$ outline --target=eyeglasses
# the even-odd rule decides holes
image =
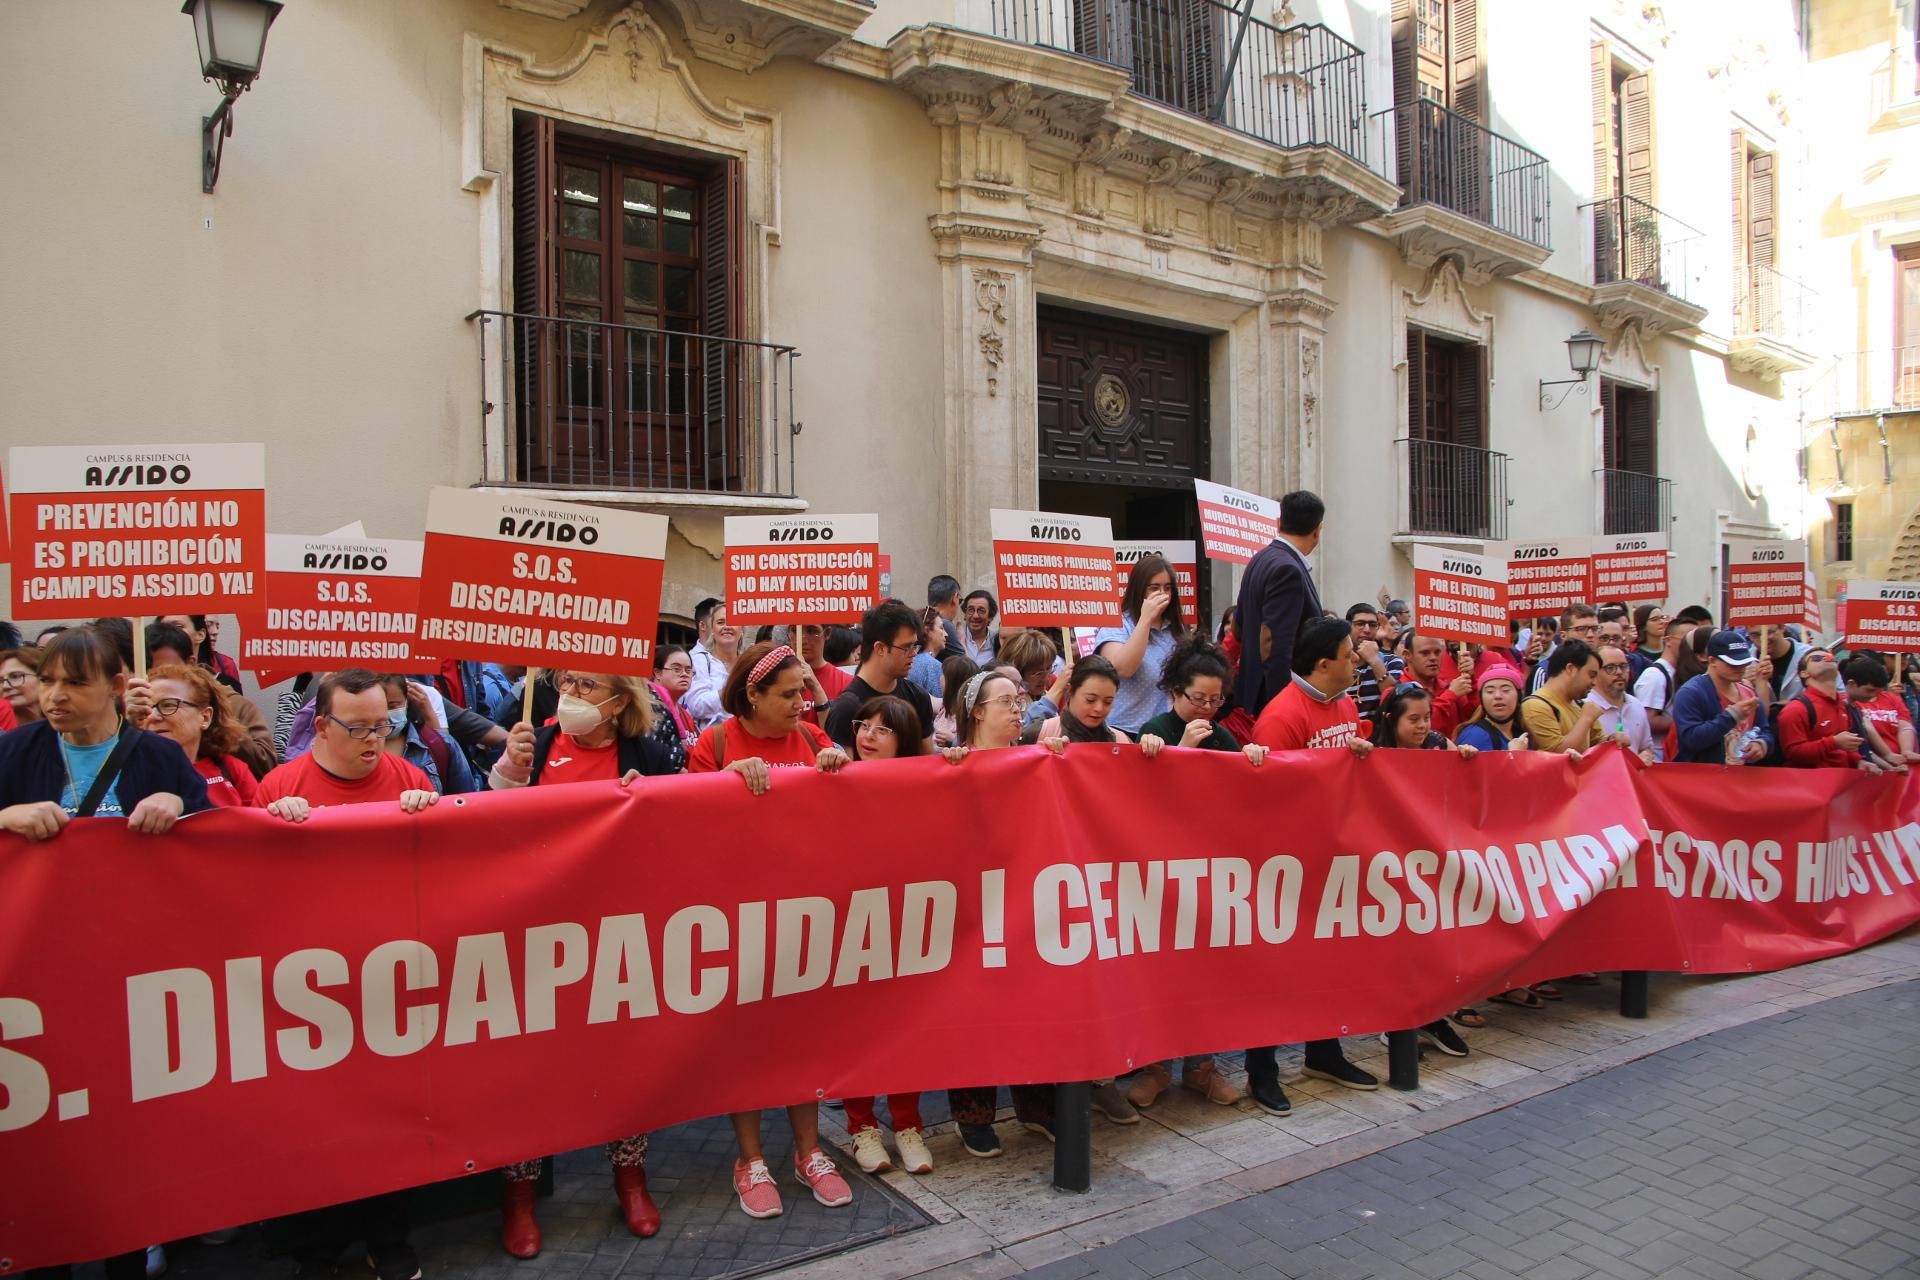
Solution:
[[[890,726],[877,722],[862,722],[861,729],[883,739],[895,736],[895,732]]]
[[[392,723],[384,720],[375,725],[350,725],[329,713],[325,718],[341,728],[353,741],[363,741],[369,738],[384,740],[398,731]]]
[[[669,663],[661,669],[664,674],[693,675],[694,668],[690,664],[678,663]]]
[[[1224,695],[1202,696],[1183,691],[1181,696],[1199,709],[1212,709],[1221,706],[1225,700]]]
[[[186,707],[197,709],[205,709],[205,705],[187,700],[174,698],[163,698],[151,704],[150,715],[170,719]]]
[[[1630,670],[1629,664],[1623,663],[1608,663],[1602,665],[1600,669],[1605,672],[1616,673],[1624,673]]]
[[[984,700],[978,705],[1003,709],[1023,709],[1027,704],[1027,699],[1013,694],[1007,694]]]
[[[552,676],[552,685],[558,692],[588,698],[606,686],[599,681],[562,672]]]
[[[0,675],[0,688],[12,689],[25,686],[27,682],[36,678],[32,672],[16,672]]]

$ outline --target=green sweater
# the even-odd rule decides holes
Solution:
[[[1141,728],[1141,735],[1151,734],[1159,737],[1169,745],[1180,745],[1186,724],[1171,710],[1151,718]],[[1235,752],[1242,748],[1227,731],[1215,724],[1211,736],[1199,744],[1200,749]]]

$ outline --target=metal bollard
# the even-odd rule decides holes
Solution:
[[[1649,998],[1649,975],[1647,971],[1621,971],[1620,1016],[1642,1020],[1648,1016]]]
[[[1055,1142],[1053,1185],[1057,1190],[1085,1193],[1091,1186],[1090,1112],[1091,1083],[1083,1081],[1057,1084],[1056,1092],[1054,1126]]]
[[[1417,1030],[1396,1030],[1388,1033],[1389,1078],[1388,1082],[1392,1088],[1404,1091],[1413,1091],[1419,1087],[1419,1039]]]

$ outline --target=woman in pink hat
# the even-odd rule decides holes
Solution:
[[[1500,659],[1490,659],[1476,670],[1473,682],[1480,705],[1472,718],[1458,731],[1456,742],[1486,751],[1524,750],[1528,747],[1523,727],[1519,719],[1519,706],[1524,679],[1517,668]]]

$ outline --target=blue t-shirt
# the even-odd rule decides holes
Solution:
[[[88,746],[74,746],[60,741],[71,779],[63,788],[60,803],[69,816],[76,816],[81,803],[90,791],[97,776],[118,741],[116,734],[101,743]],[[97,817],[124,817],[117,795],[117,783],[110,783],[93,815]]]
[[[1136,738],[1146,721],[1170,709],[1170,697],[1159,685],[1167,663],[1177,645],[1170,627],[1156,627],[1150,633],[1140,665],[1132,676],[1122,679],[1108,723]],[[1126,643],[1137,623],[1132,617],[1123,617],[1123,626],[1102,629],[1096,634],[1094,652],[1099,653],[1108,643]]]

